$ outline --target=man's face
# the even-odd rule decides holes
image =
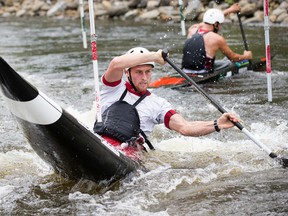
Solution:
[[[147,90],[148,87],[150,83],[152,74],[152,68],[154,68],[150,65],[138,65],[140,66],[136,66],[130,69],[131,71],[131,78],[133,83],[138,91],[142,92],[146,90]],[[129,73],[128,74],[129,76]]]

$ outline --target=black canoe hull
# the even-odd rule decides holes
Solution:
[[[71,115],[40,91],[24,79],[16,72],[0,57],[0,83],[2,92],[7,105],[9,109],[19,124],[34,151],[45,161],[53,167],[55,171],[63,176],[73,179],[85,178],[96,182],[103,181],[112,181],[123,178],[126,175],[136,170],[139,166],[138,162],[134,161],[112,146],[96,134],[92,132]]]

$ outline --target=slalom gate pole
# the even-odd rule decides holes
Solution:
[[[266,56],[266,64],[267,82],[268,100],[268,102],[272,102],[272,89],[271,72],[272,72],[271,67],[271,59],[270,48],[269,29],[269,4],[268,0],[264,0],[264,24],[265,38]]]
[[[183,13],[183,2],[184,1],[180,0],[178,2],[180,10],[181,25],[181,27],[182,35],[185,36],[186,34],[185,23],[185,19]]]
[[[87,40],[85,26],[85,18],[84,13],[83,0],[79,0],[80,13],[81,27],[82,31],[83,47],[84,48],[86,49],[87,47]]]
[[[94,12],[94,9],[93,0],[89,0],[89,12],[90,24],[91,44],[92,57],[93,65],[94,76],[95,86],[95,96],[96,102],[97,118],[97,122],[102,122],[101,108],[100,101],[100,84],[99,79],[98,64],[97,45],[97,36],[95,32]]]

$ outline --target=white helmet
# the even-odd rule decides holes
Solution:
[[[215,24],[217,22],[221,23],[223,22],[225,18],[224,19],[224,15],[222,11],[218,9],[210,9],[206,11],[203,17],[203,22],[211,24]]]
[[[135,47],[133,48],[126,52],[128,53],[125,54],[140,53],[147,53],[150,51],[145,48],[141,47]],[[151,67],[155,67],[155,62],[144,62],[146,63],[142,63],[138,65],[144,65],[148,64],[153,66]]]

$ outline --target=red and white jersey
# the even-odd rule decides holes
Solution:
[[[176,113],[173,109],[171,104],[167,100],[156,95],[152,93],[150,93],[136,106],[140,119],[140,126],[142,130],[148,135],[151,133],[155,125],[158,124],[164,123],[167,128],[169,128],[169,122],[172,115]],[[110,106],[115,102],[119,100],[126,87],[129,90],[123,100],[130,104],[134,104],[138,100],[141,95],[136,93],[132,87],[130,83],[123,81],[125,80],[120,80],[116,82],[110,83],[105,80],[102,75],[102,84],[100,97],[101,101],[101,105],[102,113]]]

